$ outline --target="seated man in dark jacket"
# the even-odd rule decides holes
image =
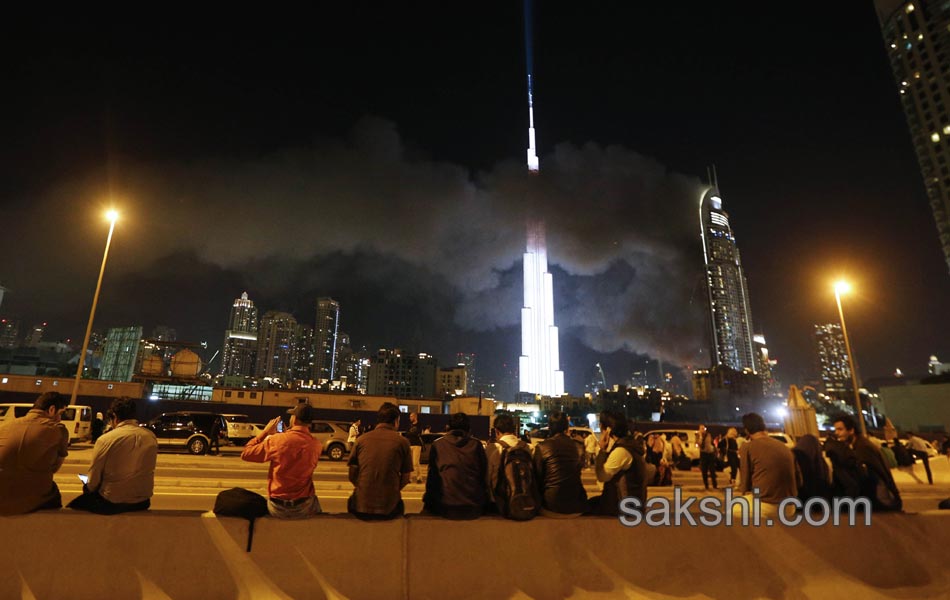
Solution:
[[[863,435],[855,429],[855,422],[850,415],[843,414],[835,418],[834,424],[835,434],[838,440],[850,446],[859,464],[863,469],[859,483],[860,495],[870,499],[873,509],[877,511],[902,511],[902,500],[889,468],[886,464],[880,449]]]
[[[600,441],[600,451],[595,460],[595,468],[597,479],[604,483],[602,495],[589,499],[589,514],[612,516],[619,516],[619,502],[627,497],[635,497],[639,499],[641,508],[646,505],[647,482],[655,472],[655,466],[645,461],[645,445],[642,437],[636,438],[630,433],[627,419],[625,415],[614,410],[603,415],[601,421],[603,428]]]
[[[534,464],[542,498],[541,515],[564,518],[580,516],[587,508],[587,495],[581,480],[581,474],[584,464],[585,452],[583,444],[569,437],[568,433],[569,427],[568,415],[555,410],[549,417],[549,428],[551,437],[537,445],[533,456]]]
[[[448,433],[434,442],[429,451],[425,494],[423,498],[424,512],[452,519],[473,519],[480,516],[487,501],[486,480],[487,461],[485,451],[480,441],[470,436],[470,425],[468,416],[462,412],[451,415]]]

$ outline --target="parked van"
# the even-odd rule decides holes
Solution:
[[[89,440],[91,436],[92,407],[83,405],[69,405],[61,414],[61,422],[69,434],[69,443]],[[0,423],[25,416],[33,408],[33,404],[23,403],[10,403],[8,404],[0,404]]]

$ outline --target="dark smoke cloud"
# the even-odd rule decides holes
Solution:
[[[697,215],[700,181],[670,171],[655,161],[623,147],[561,144],[543,158],[541,176],[528,177],[522,164],[504,161],[487,172],[473,173],[460,166],[421,157],[404,144],[393,123],[368,117],[344,140],[323,140],[309,148],[251,160],[194,160],[190,162],[129,166],[111,171],[110,187],[96,184],[97,178],[56,185],[41,200],[15,203],[25,236],[0,240],[0,253],[23,258],[5,270],[7,283],[29,292],[31,309],[63,313],[64,294],[85,307],[101,250],[102,228],[89,217],[92,207],[74,200],[113,194],[127,207],[109,266],[109,279],[127,282],[103,290],[117,304],[136,292],[161,305],[162,293],[188,294],[170,282],[185,272],[207,272],[211,280],[222,283],[238,280],[257,291],[261,307],[296,309],[302,318],[319,290],[337,290],[351,299],[348,315],[373,311],[373,302],[356,300],[362,288],[382,304],[412,297],[421,319],[454,332],[487,332],[519,324],[521,301],[520,265],[527,215],[540,215],[546,220],[550,263],[569,275],[557,282],[559,327],[595,350],[606,352],[622,349],[687,364],[701,346],[703,328],[696,287],[701,273]],[[232,298],[240,289],[219,290],[219,298]],[[37,272],[47,274],[40,282],[28,274]],[[378,315],[359,314],[368,323]],[[194,291],[209,287],[196,281]],[[215,325],[227,316],[214,314]]]

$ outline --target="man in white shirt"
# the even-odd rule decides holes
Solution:
[[[619,514],[619,502],[629,496],[638,497],[641,507],[645,505],[647,493],[647,482],[653,478],[656,470],[644,460],[645,446],[642,436],[638,438],[630,433],[626,415],[615,411],[603,414],[601,421],[603,427],[600,442],[600,450],[595,462],[595,469],[597,480],[604,483],[603,492],[601,496],[591,498],[589,502],[589,514],[615,516]]]
[[[111,430],[97,439],[87,481],[83,487],[84,493],[71,502],[67,507],[78,510],[85,510],[99,514],[114,514],[148,509],[153,491],[158,445],[154,433],[146,428],[140,427],[136,419],[135,401],[127,397],[114,399],[108,414]]]
[[[350,426],[348,433],[348,437],[347,441],[348,449],[351,453],[355,446],[358,436],[359,438],[360,433],[359,429],[361,424],[361,420],[357,418]]]

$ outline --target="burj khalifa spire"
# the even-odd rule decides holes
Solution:
[[[533,91],[532,87],[533,65],[533,46],[532,23],[533,12],[531,0],[524,0],[525,42],[525,48],[527,79],[528,109],[529,120],[527,158],[527,164],[529,172],[535,173],[539,171],[539,160],[536,151],[536,145],[533,108]]]
[[[522,354],[519,359],[520,392],[543,396],[561,396],[564,392],[564,375],[559,366],[559,353],[558,330],[554,322],[553,277],[547,270],[547,253],[544,221],[536,216],[528,218],[526,251],[524,255],[524,304],[522,310]],[[533,112],[532,13],[531,0],[524,0],[524,7],[529,121],[528,137],[527,164],[530,173],[539,173],[539,160],[537,155]]]

